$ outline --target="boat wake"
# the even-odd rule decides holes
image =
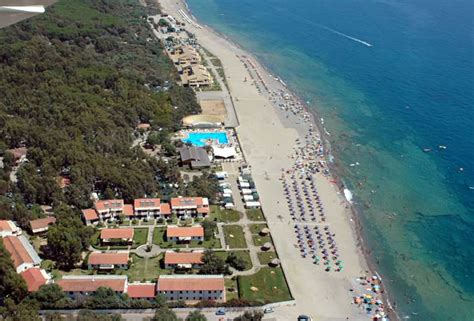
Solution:
[[[346,38],[362,44],[368,47],[372,47],[373,45],[367,42],[357,38],[351,36],[338,31],[323,25],[319,25],[321,28],[335,34]]]

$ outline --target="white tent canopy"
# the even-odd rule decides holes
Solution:
[[[237,154],[234,146],[224,146],[222,147],[214,145],[212,146],[214,157],[219,158],[226,158],[224,159],[235,157],[236,155]]]

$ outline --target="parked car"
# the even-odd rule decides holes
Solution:
[[[274,312],[274,309],[272,307],[268,307],[264,309],[264,313],[266,314]]]
[[[310,316],[304,315],[300,315],[297,320],[300,321],[312,321],[312,318]]]
[[[215,314],[218,315],[225,315],[225,310],[221,308],[217,310]]]

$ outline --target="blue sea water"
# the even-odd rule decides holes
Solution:
[[[198,19],[225,34],[258,57],[273,73],[277,74],[322,117],[329,132],[338,172],[354,193],[364,227],[363,232],[377,268],[382,274],[400,315],[415,320],[474,320],[474,3],[470,0],[259,0],[187,0],[191,10]],[[350,167],[356,161],[361,166]]]

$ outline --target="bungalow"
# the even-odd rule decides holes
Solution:
[[[154,300],[156,297],[156,283],[133,283],[128,285],[127,294],[129,298],[134,299],[139,299]]]
[[[108,244],[112,243],[131,244],[133,240],[134,233],[134,229],[132,228],[118,228],[116,229],[102,229],[101,231],[100,238],[102,243],[106,243]]]
[[[204,230],[202,226],[182,227],[172,226],[168,226],[166,232],[166,237],[168,241],[177,242],[203,241],[204,241]]]
[[[128,269],[129,259],[129,252],[113,253],[92,252],[89,256],[88,261],[88,269],[90,270],[94,269],[99,270],[126,269]]]
[[[102,220],[113,218],[121,214],[123,214],[124,206],[124,201],[121,199],[114,199],[110,200],[99,200],[94,203],[94,207],[97,213]]]
[[[97,224],[100,220],[100,219],[97,213],[94,209],[85,209],[83,210],[82,211],[82,216],[83,220],[87,226],[88,225]]]
[[[14,235],[20,235],[21,233],[21,229],[19,229],[13,221],[9,220],[0,220],[0,237],[2,237]]]
[[[21,235],[22,236],[6,236],[2,239],[5,249],[9,252],[15,268],[17,273],[20,273],[30,268],[36,267],[40,265],[41,260],[30,243],[28,241],[25,236]]]
[[[29,221],[31,232],[34,234],[41,233],[47,231],[50,225],[52,225],[56,222],[56,218],[52,216],[48,217]]]
[[[6,150],[13,155],[15,161],[15,165],[17,166],[20,165],[27,160],[26,155],[27,157],[27,148],[25,147],[21,147],[17,148]]]
[[[158,278],[157,287],[157,293],[165,296],[168,301],[178,301],[176,300],[192,301],[209,300],[221,302],[225,302],[226,300],[224,281],[223,275],[162,275]]]
[[[171,199],[171,208],[173,213],[179,217],[183,216],[184,217],[205,217],[209,212],[209,202],[208,198],[200,197],[178,197]]]
[[[165,254],[164,263],[166,269],[197,269],[203,264],[202,257],[204,252],[182,252],[167,251]]]
[[[120,294],[127,292],[127,276],[111,275],[66,275],[60,280],[56,281],[56,285],[57,283],[69,297],[74,298],[78,296],[86,296],[95,292],[99,287],[106,287],[112,289],[115,293]]]
[[[36,292],[41,286],[50,282],[51,278],[45,270],[38,268],[30,268],[20,273],[27,285],[28,291],[31,292]]]

